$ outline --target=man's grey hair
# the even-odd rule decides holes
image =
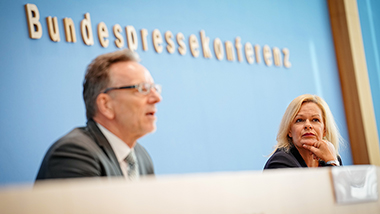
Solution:
[[[115,63],[120,62],[126,62],[128,61],[139,62],[139,56],[134,52],[128,49],[124,49],[113,52],[101,55],[94,59],[88,66],[86,71],[85,78],[83,84],[83,98],[85,103],[87,120],[92,119],[96,115],[97,111],[97,106],[96,101],[97,97],[101,92],[107,88],[110,82],[109,71],[110,66]]]

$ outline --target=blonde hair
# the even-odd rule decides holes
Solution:
[[[278,148],[284,148],[287,153],[293,145],[292,138],[289,137],[289,132],[292,123],[297,114],[301,108],[302,104],[310,102],[314,103],[318,105],[322,112],[322,116],[325,128],[325,135],[324,139],[330,141],[334,146],[337,154],[339,154],[339,145],[342,141],[342,138],[340,134],[330,109],[325,101],[320,97],[315,95],[305,94],[300,96],[299,96],[292,101],[287,108],[285,112],[281,121],[279,129],[276,140],[277,140],[276,150]]]

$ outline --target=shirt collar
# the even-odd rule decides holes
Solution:
[[[125,160],[125,159],[132,149],[123,141],[122,140],[107,129],[98,123],[96,123],[99,128],[103,134],[110,144],[119,162],[119,163]]]

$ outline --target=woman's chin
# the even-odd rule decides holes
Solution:
[[[304,140],[303,140],[297,143],[295,143],[296,147],[304,149],[303,146],[303,144],[311,145],[317,140],[313,139],[306,139]]]

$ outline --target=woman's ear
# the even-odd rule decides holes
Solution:
[[[108,94],[102,93],[100,94],[99,94],[96,100],[98,111],[98,113],[111,120],[115,117],[115,115],[112,103],[112,99]]]

